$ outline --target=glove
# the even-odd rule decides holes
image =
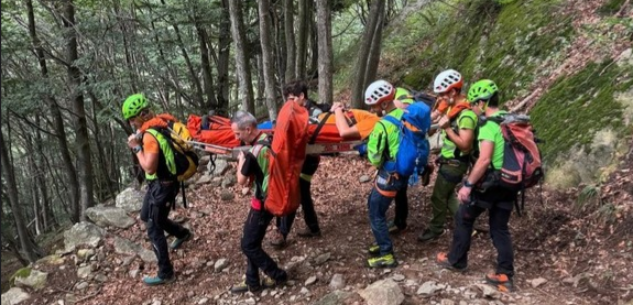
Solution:
[[[367,143],[361,143],[363,144],[359,144],[353,147],[355,149],[358,151],[360,156],[363,157],[367,155]]]

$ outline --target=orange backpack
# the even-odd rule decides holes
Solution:
[[[273,134],[273,137],[270,149],[269,175],[268,188],[264,203],[264,207],[271,213],[276,216],[284,216],[296,211],[300,203],[299,180],[302,168],[306,155],[306,147],[308,140],[308,128],[309,116],[307,110],[294,101],[287,101],[279,112]]]

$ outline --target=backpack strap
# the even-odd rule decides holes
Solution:
[[[452,128],[455,133],[459,135],[459,128],[458,123],[463,119],[467,119],[474,120],[470,117],[466,116],[460,119],[461,114],[465,110],[471,110],[468,108],[462,108],[454,118],[449,119]],[[461,156],[462,152],[455,144],[455,148],[453,152],[454,158],[460,160],[464,162],[470,162],[471,157],[470,157],[474,149],[471,149],[471,152],[465,156]],[[473,140],[475,145],[477,144],[478,130],[479,126],[477,121],[473,133],[474,138]]]
[[[252,153],[256,159],[258,157],[264,147],[267,147],[269,152],[274,156],[276,155],[274,153],[271,148],[272,141],[271,143],[270,135],[268,135],[263,139],[259,140],[254,143]],[[265,196],[263,189],[263,176],[261,181],[259,181],[256,176],[255,180],[256,190],[255,197],[261,200],[262,204],[262,209],[264,209]],[[263,175],[263,169],[259,168],[261,169]]]
[[[355,119],[354,115],[351,111],[347,111],[346,114],[346,118],[350,127],[355,125],[357,124],[357,120]]]
[[[380,124],[385,132],[385,148],[383,151],[384,163],[392,161],[390,157],[389,148],[389,138],[387,132],[386,126],[381,122],[383,121],[379,121],[376,123]],[[386,116],[385,119],[387,118]]]
[[[318,135],[325,124],[325,123],[332,113],[331,112],[327,112],[323,119],[318,123],[317,127],[311,137],[308,142],[308,144],[314,144],[316,140]]]
[[[187,208],[186,194],[186,190],[184,181],[181,181],[181,189],[183,201],[183,207],[186,208]],[[174,211],[176,205],[174,203]]]
[[[401,120],[398,119],[392,116],[388,115],[384,117],[384,119],[395,125],[400,129],[401,129],[403,125]],[[383,126],[384,128],[384,125]],[[386,132],[386,129],[385,130]]]

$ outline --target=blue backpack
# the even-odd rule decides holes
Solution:
[[[401,120],[388,115],[383,118],[397,126],[400,132],[400,143],[398,151],[394,160],[387,161],[384,166],[387,171],[392,173],[394,172],[402,176],[411,176],[410,184],[413,185],[417,180],[418,176],[423,174],[428,161],[430,146],[426,135],[429,130],[431,125],[430,108],[427,104],[421,102],[417,102],[410,105],[405,110]]]

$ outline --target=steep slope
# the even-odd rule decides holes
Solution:
[[[429,1],[418,1],[419,10],[407,10],[408,16],[395,20],[386,33],[379,77],[391,80],[397,84],[417,89],[428,88],[436,74],[447,68],[458,69],[465,77],[467,85],[481,78],[491,78],[500,86],[507,108],[530,112],[540,136],[546,141],[542,147],[552,183],[564,187],[599,181],[605,169],[626,151],[631,144],[622,140],[632,133],[633,93],[633,64],[630,50],[633,39],[632,7],[628,1],[616,0],[585,1],[579,0],[553,0],[499,1],[481,0]],[[339,84],[341,91],[341,99],[345,100],[348,72],[352,61],[341,60]]]

